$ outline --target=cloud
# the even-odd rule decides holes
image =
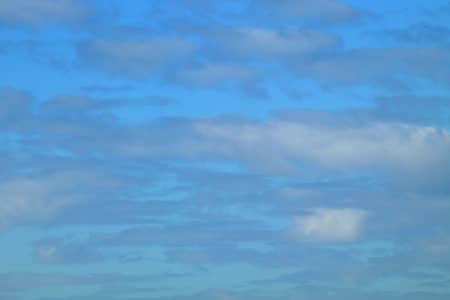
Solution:
[[[197,68],[185,69],[181,70],[176,73],[176,79],[184,83],[191,84],[197,86],[209,86],[231,81],[250,81],[255,79],[256,73],[251,69],[244,66],[229,64],[220,64],[210,63],[201,66]]]
[[[351,242],[357,240],[361,233],[364,222],[367,216],[367,212],[360,210],[348,208],[333,209],[327,208],[314,209],[311,214],[304,216],[297,217],[292,232],[295,237],[307,240],[323,242]]]
[[[330,23],[347,22],[355,19],[362,15],[362,12],[343,1],[335,0],[319,0],[315,1],[301,0],[283,0],[275,2],[268,0],[264,0],[262,1],[256,1],[252,2],[252,8],[260,10],[265,17],[279,18],[283,20],[292,20],[323,23]]]
[[[441,174],[446,173],[442,167],[448,159],[450,150],[450,134],[447,130],[430,127],[392,123],[374,122],[361,125],[339,126],[309,123],[301,121],[278,120],[263,122],[227,121],[215,119],[208,121],[197,121],[193,123],[194,129],[204,142],[193,145],[185,144],[186,154],[203,156],[209,155],[241,160],[246,162],[253,168],[259,169],[263,168],[270,172],[287,172],[294,170],[299,170],[306,165],[314,165],[342,171],[369,168],[373,170],[381,169],[401,175],[420,176],[425,169]]]
[[[223,87],[221,88],[235,87],[240,88],[242,92],[248,96],[260,99],[268,99],[268,92],[260,86],[263,79],[262,72],[254,67],[232,63],[216,63],[212,62],[189,68],[182,68],[174,72],[172,76],[173,81],[192,87],[202,88],[215,87]]]
[[[447,27],[435,25],[412,26],[405,32],[392,32],[396,40],[374,38],[370,30],[374,26],[380,30],[401,15],[383,6],[384,17],[365,25],[362,11],[352,5],[380,8],[375,4],[344,0],[232,0],[126,1],[48,0],[0,2],[0,26],[5,34],[0,45],[6,68],[18,65],[13,72],[5,72],[4,79],[15,86],[29,87],[34,95],[11,88],[0,89],[0,244],[7,246],[0,256],[0,299],[80,300],[271,299],[447,299],[450,260],[449,219],[450,163],[449,100],[446,96],[450,79]],[[243,92],[251,90],[258,92],[265,88],[274,100],[252,104]],[[160,272],[163,268],[190,272],[183,279]],[[84,274],[98,267],[130,274]],[[411,24],[410,14],[423,14],[412,5],[400,21]],[[3,16],[15,7],[27,8],[16,19]],[[88,20],[90,5],[103,11],[95,20]],[[389,89],[397,82],[412,88],[408,92]],[[407,276],[417,270],[430,272],[433,276]],[[276,282],[262,281],[252,285],[254,279],[278,278]],[[40,266],[53,274],[35,273]],[[78,30],[69,30],[63,25],[76,24]],[[315,107],[319,111],[308,111],[298,107]],[[61,61],[66,68],[54,68]],[[273,114],[271,109],[286,109]],[[442,294],[426,293],[434,289]]]
[[[223,245],[232,245],[237,242],[242,241],[252,242],[263,241],[278,235],[278,231],[266,229],[260,229],[262,223],[257,221],[234,218],[232,222],[221,214],[217,214],[214,219],[209,219],[210,215],[206,214],[202,214],[203,220],[195,218],[189,222],[185,222],[181,225],[173,225],[167,224],[163,227],[159,226],[144,226],[131,228],[114,233],[100,233],[91,235],[89,242],[97,245],[106,246],[124,246],[128,245],[141,246],[148,246],[155,245],[173,247],[191,246],[206,247],[216,244]],[[194,217],[185,211],[185,217]]]
[[[88,112],[108,104],[74,96],[57,97],[44,104],[40,113],[31,114],[30,101],[25,94],[16,91],[6,93],[5,103],[12,103],[6,107],[7,115],[17,119],[21,114],[20,131],[22,139],[34,137],[28,143],[22,142],[24,151],[33,152],[29,145],[51,149],[62,149],[75,155],[85,155],[91,153],[102,153],[110,157],[129,159],[179,159],[187,161],[210,159],[223,160],[239,164],[252,171],[275,175],[313,174],[366,174],[394,184],[403,184],[407,188],[431,188],[437,191],[448,186],[449,170],[443,167],[450,163],[450,133],[447,129],[398,121],[394,110],[400,110],[403,115],[414,108],[401,109],[404,104],[380,100],[380,107],[371,112],[375,117],[359,119],[357,114],[318,113],[314,114],[306,111],[282,115],[263,121],[238,118],[193,118],[163,119],[142,125],[122,126],[114,119],[106,119],[90,114],[72,114],[73,118],[62,119],[48,114],[50,108],[67,112],[72,110]],[[445,108],[446,99],[437,99],[433,105]],[[422,100],[418,99],[417,110],[423,111]],[[424,179],[423,172],[431,174]]]
[[[189,41],[177,38],[163,37],[158,38],[136,39],[122,39],[98,38],[82,42],[78,46],[78,53],[82,60],[88,64],[96,66],[103,70],[127,76],[138,77],[146,77],[171,65],[179,63],[185,58],[189,57],[193,52],[195,48],[194,44]]]
[[[12,88],[4,87],[0,89],[0,125],[5,126],[15,126],[18,124],[11,124],[13,120],[17,120],[21,119],[26,115],[31,113],[31,108],[33,97],[29,93]]]
[[[442,26],[421,22],[413,24],[406,28],[396,29],[387,29],[381,32],[381,34],[385,34],[401,42],[411,43],[416,44],[438,44],[445,45],[450,39],[450,28]]]
[[[34,256],[39,262],[54,264],[80,264],[97,263],[103,261],[104,257],[103,254],[86,244],[80,243],[76,241],[60,239],[47,239],[38,241],[35,245]]]
[[[87,112],[92,112],[98,109],[103,107],[107,107],[108,103],[106,102],[95,101],[94,99],[87,97],[79,95],[63,95],[61,96],[54,97],[46,101],[41,105],[41,109],[46,112],[54,112],[59,111],[70,114],[77,114]]]
[[[115,97],[103,98],[92,98],[87,96],[74,94],[68,94],[53,97],[47,100],[40,105],[41,112],[44,114],[57,115],[64,115],[67,117],[78,117],[79,118],[84,115],[108,111],[112,109],[124,107],[140,107],[165,106],[172,103],[174,99],[158,96],[147,96],[140,98],[131,97],[127,98],[119,98]]]
[[[22,293],[23,291],[27,291],[57,286],[103,286],[108,285],[112,286],[121,283],[134,283],[148,280],[149,276],[128,275],[119,273],[96,273],[83,275],[66,273],[45,273],[23,272],[13,272],[9,273],[0,273],[0,292],[5,291],[12,291],[18,293]],[[163,273],[161,277],[170,277],[172,274]]]
[[[68,204],[73,200],[61,193],[67,183],[61,182],[59,178],[43,178],[41,179],[18,179],[6,181],[2,181],[0,185],[0,191],[3,196],[3,199],[0,205],[0,228],[6,226],[11,222],[19,219],[28,217],[33,218],[44,218],[55,213],[55,212]],[[59,184],[57,185],[58,180]]]
[[[46,25],[54,23],[77,23],[86,19],[91,14],[90,9],[83,1],[63,0],[41,0],[37,1],[29,0],[17,0],[13,1],[5,0],[0,0],[0,22],[16,25],[21,25],[34,27]]]
[[[76,203],[83,202],[95,198],[95,194],[99,195],[100,191],[113,188],[118,183],[109,177],[88,170],[84,171],[62,171],[38,176],[34,175],[12,178],[0,181],[0,193],[2,197],[0,204],[0,229],[11,226],[20,224],[47,223],[59,213],[63,210]],[[79,189],[81,185],[84,189]]]
[[[108,85],[110,84],[89,84],[80,87],[80,90],[84,92],[90,93],[101,94],[112,94],[119,93],[128,92],[133,90],[133,86],[129,84],[114,85],[114,84]]]
[[[291,65],[294,71],[304,78],[318,80],[330,84],[350,85],[361,84],[375,84],[387,87],[392,86],[397,83],[404,83],[405,79],[417,78],[433,82],[447,83],[450,82],[450,71],[443,66],[450,65],[450,58],[449,51],[443,48],[425,47],[411,47],[409,48],[360,48],[337,52],[329,55],[318,57],[313,60],[293,62]]]
[[[376,108],[368,112],[370,118],[370,114],[374,115],[378,119],[410,123],[416,123],[429,125],[439,127],[446,127],[450,122],[450,97],[444,97],[418,96],[412,95],[399,95],[395,96],[391,96],[377,97],[375,100]]]
[[[326,49],[332,48],[339,45],[339,40],[333,35],[317,31],[292,27],[280,29],[272,29],[257,27],[232,27],[228,28],[223,28],[213,31],[212,39],[217,41],[221,51],[225,54],[229,56],[245,57],[250,59],[259,58],[280,58],[297,57],[302,56]]]

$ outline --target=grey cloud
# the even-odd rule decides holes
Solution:
[[[209,266],[233,263],[243,263],[266,267],[277,267],[286,266],[298,263],[300,267],[313,267],[326,261],[330,263],[326,270],[330,271],[337,267],[333,264],[344,264],[350,261],[355,263],[356,255],[339,252],[333,249],[323,249],[303,243],[292,242],[283,232],[267,229],[249,229],[245,222],[235,221],[234,225],[223,227],[212,225],[208,222],[195,222],[181,226],[173,226],[160,229],[153,227],[138,227],[115,233],[106,234],[102,233],[93,234],[83,243],[99,249],[126,248],[132,246],[145,248],[157,246],[163,248],[165,256],[167,262],[181,263],[192,266]],[[339,263],[332,262],[337,255],[341,258]],[[310,257],[307,262],[301,259],[306,256]]]
[[[0,293],[7,291],[13,295],[17,295],[22,300],[22,292],[43,289],[58,286],[72,287],[77,286],[86,286],[91,287],[100,286],[113,287],[119,284],[131,284],[148,281],[157,277],[154,275],[129,275],[118,273],[101,273],[85,274],[53,273],[14,272],[16,273],[0,273]],[[160,274],[161,278],[167,278],[172,276],[176,276],[179,274],[162,273],[164,274]]]
[[[433,183],[435,188],[446,186],[447,170],[441,167],[447,164],[450,140],[448,130],[425,126],[385,121],[353,122],[342,126],[328,125],[299,120],[287,120],[279,119],[263,122],[244,120],[229,120],[217,118],[208,120],[194,119],[169,119],[142,126],[118,128],[99,122],[76,124],[68,124],[67,120],[61,124],[47,129],[49,134],[49,142],[76,152],[87,150],[80,145],[87,142],[87,137],[98,137],[101,133],[101,138],[92,138],[96,142],[90,144],[91,151],[108,152],[110,156],[119,156],[123,158],[196,160],[203,159],[223,159],[240,163],[254,171],[262,171],[271,174],[286,174],[301,173],[302,168],[315,169],[320,168],[324,171],[369,171],[371,176],[383,175],[390,181],[425,185]],[[81,136],[75,145],[72,141],[55,139],[55,134],[60,135],[67,131],[73,136]],[[426,182],[420,177],[425,169],[432,174]],[[51,121],[55,125],[62,122]]]
[[[108,157],[117,157],[139,159],[182,159],[188,161],[202,159],[223,159],[240,163],[253,170],[279,174],[301,173],[301,168],[344,171],[370,170],[370,175],[378,176],[382,174],[394,182],[412,183],[424,185],[434,183],[433,188],[446,186],[447,171],[441,167],[448,163],[450,138],[447,129],[376,119],[362,122],[350,117],[344,118],[328,113],[329,122],[320,122],[305,118],[296,119],[280,118],[262,122],[249,120],[216,118],[210,119],[165,119],[144,125],[123,127],[117,125],[116,121],[91,116],[80,116],[74,119],[63,119],[52,117],[37,118],[23,131],[29,134],[39,133],[38,145],[63,149],[79,155],[88,151],[92,153],[108,153]],[[78,102],[77,98],[61,98],[59,103],[66,109],[67,100],[76,106],[81,105],[89,111],[93,102]],[[424,169],[431,174],[427,181],[420,179]],[[24,116],[30,116],[25,105],[19,104]],[[439,105],[445,105],[445,101],[436,100]],[[390,105],[380,100],[386,106]]]
[[[96,101],[88,97],[83,96],[79,95],[66,95],[54,97],[46,101],[40,106],[43,111],[48,111],[52,112],[57,111],[61,111],[65,113],[72,113],[76,114],[83,113],[89,111],[91,112],[95,110],[108,105],[108,103],[104,102]]]
[[[89,201],[89,199],[95,198],[95,194],[99,195],[101,190],[107,190],[118,186],[117,180],[106,175],[91,171],[69,171],[65,170],[48,174],[23,176],[14,178],[5,179],[0,182],[0,192],[3,198],[0,207],[0,229],[18,224],[41,223],[48,223],[56,214],[77,202]]]
[[[262,292],[261,289],[244,287],[241,288],[209,289],[196,293],[185,294],[171,297],[149,298],[152,300],[191,300],[195,299],[218,300],[254,300],[258,299],[269,300],[284,299],[288,300],[303,299],[315,299],[319,300],[340,299],[358,300],[362,299],[375,300],[379,299],[394,300],[405,300],[409,299],[420,300],[426,299],[437,300],[445,300],[449,293],[423,292],[399,293],[400,292],[381,291],[373,289],[363,290],[352,288],[346,288],[331,286],[324,286],[319,283],[311,283],[309,284],[300,284],[295,287],[284,287],[283,291],[275,290],[271,290]]]
[[[180,182],[185,182],[195,186],[200,186],[196,189],[204,190],[206,191],[210,189],[216,191],[218,190],[232,194],[234,193],[238,194],[257,189],[257,190],[261,190],[263,186],[270,188],[270,178],[258,174],[250,173],[245,173],[237,171],[230,171],[211,168],[210,169],[197,167],[193,166],[177,167],[171,168],[174,173],[175,171]]]
[[[29,93],[12,88],[0,88],[0,125],[7,126],[15,126],[19,124],[10,124],[13,123],[17,123],[23,119],[24,115],[31,114],[32,110],[32,105],[33,97]]]
[[[142,255],[138,253],[140,252],[130,252],[132,253],[127,253],[120,255],[119,254],[118,261],[121,263],[133,263],[142,261],[146,258]]]
[[[86,19],[92,14],[92,9],[88,7],[86,2],[82,1],[64,0],[41,0],[37,1],[29,0],[17,0],[12,2],[8,0],[0,0],[0,22],[4,22],[9,24],[30,26],[34,27],[56,23],[77,23]]]
[[[104,255],[94,248],[88,246],[88,245],[69,240],[53,239],[45,239],[47,240],[42,240],[35,243],[34,256],[39,262],[54,264],[79,264],[98,263],[104,260]]]
[[[406,28],[400,29],[390,29],[380,32],[401,42],[407,43],[420,44],[438,44],[444,45],[450,41],[450,28],[443,26],[436,25],[422,22],[413,24]]]
[[[61,211],[58,215],[53,217],[50,223],[52,225],[88,224],[93,225],[106,225],[159,224],[168,218],[175,215],[180,215],[187,212],[187,204],[176,201],[170,201],[156,200],[152,197],[139,196],[139,193],[135,192],[135,197],[146,201],[121,200],[123,201],[116,201],[110,198],[104,199],[98,199],[88,202],[80,202],[71,206],[70,210]]]
[[[246,95],[256,99],[267,99],[269,96],[267,92],[260,84],[263,80],[263,72],[254,66],[245,66],[233,63],[210,62],[202,65],[182,69],[174,71],[174,74],[170,76],[174,82],[193,87],[207,88],[209,87],[236,88],[240,89]]]
[[[245,57],[249,59],[260,58],[270,58],[274,59],[285,58],[293,58],[306,55],[336,47],[340,42],[335,36],[318,31],[289,27],[282,29],[271,29],[259,27],[237,27],[233,28],[218,28],[211,37],[216,40],[222,52],[227,55],[233,55],[239,57]]]
[[[387,87],[397,84],[409,86],[403,80],[418,78],[440,83],[448,83],[450,79],[450,74],[447,68],[443,67],[450,64],[450,57],[445,48],[417,47],[415,48],[367,48],[355,49],[317,58],[309,61],[301,61],[294,65],[293,69],[305,78],[310,78],[317,79],[326,84],[366,84],[375,83],[382,86]]]
[[[39,108],[43,114],[51,113],[71,115],[78,115],[79,118],[81,113],[82,114],[96,113],[108,111],[112,109],[123,107],[150,106],[164,106],[172,103],[174,100],[170,98],[161,96],[147,96],[139,98],[124,98],[114,97],[98,99],[82,95],[72,94],[74,95],[67,94],[69,95],[64,95],[53,97],[42,103]]]
[[[126,84],[120,85],[97,84],[88,84],[90,85],[85,85],[80,88],[81,91],[91,93],[107,94],[112,93],[116,93],[125,92],[133,90],[133,86],[131,85]]]
[[[244,67],[239,65],[225,64],[214,64],[210,63],[196,68],[187,69],[178,71],[175,76],[177,80],[185,83],[194,85],[199,86],[206,86],[215,85],[223,82],[238,81],[245,81],[254,80],[256,73],[252,69]]]
[[[347,22],[355,19],[359,17],[363,14],[361,11],[344,1],[336,0],[321,0],[315,1],[299,0],[284,0],[275,2],[268,0],[262,1],[253,1],[251,7],[262,12],[264,16],[274,18],[279,18],[283,20],[294,20],[302,22],[332,23]]]
[[[156,38],[136,39],[122,39],[98,38],[80,43],[78,47],[78,53],[82,60],[89,64],[96,66],[103,70],[127,76],[140,77],[145,77],[154,74],[164,68],[177,63],[190,56],[196,48],[192,42],[178,38],[160,37]]]
[[[189,245],[194,246],[207,246],[210,244],[221,244],[226,245],[232,244],[238,241],[263,241],[279,235],[279,231],[264,229],[262,225],[254,221],[243,221],[238,218],[235,220],[231,220],[222,224],[214,224],[214,220],[208,220],[209,223],[204,220],[188,222],[180,226],[173,225],[162,228],[154,227],[137,227],[110,234],[93,234],[90,238],[90,242],[95,245],[120,247],[129,245],[140,246],[163,245],[172,247]],[[247,226],[247,230],[242,229]],[[256,224],[260,226],[255,228]]]
[[[399,121],[411,123],[419,123],[429,125],[446,127],[445,126],[450,123],[450,97],[431,97],[408,95],[398,95],[400,96],[382,97],[375,98],[376,109],[370,112],[380,119],[395,121]]]
[[[449,133],[446,129],[376,119],[362,121],[349,116],[344,118],[335,114],[325,114],[323,123],[320,118],[299,115],[294,118],[278,117],[265,121],[257,121],[234,118],[188,119],[163,119],[142,125],[122,126],[114,120],[104,120],[95,116],[80,116],[74,119],[61,119],[35,112],[33,124],[21,130],[23,136],[39,135],[32,140],[17,140],[21,155],[34,156],[34,160],[20,159],[20,166],[32,165],[36,168],[53,166],[52,175],[44,176],[17,174],[15,178],[6,177],[1,186],[10,196],[3,209],[2,217],[6,223],[40,222],[60,224],[108,224],[112,222],[140,224],[156,224],[165,216],[173,216],[173,211],[192,212],[188,204],[177,202],[163,203],[167,196],[150,197],[137,191],[138,186],[152,186],[151,174],[179,174],[178,180],[187,184],[185,191],[189,198],[195,196],[205,209],[214,209],[226,211],[227,207],[213,207],[211,198],[225,204],[227,199],[251,199],[261,197],[268,189],[260,189],[258,193],[254,192],[255,186],[267,184],[263,176],[298,176],[298,180],[323,176],[350,176],[362,173],[367,180],[362,186],[370,187],[372,183],[394,186],[401,191],[415,192],[419,190],[429,195],[448,190],[448,162],[450,147]],[[236,174],[263,172],[260,178],[235,177],[239,182],[229,181],[233,174],[201,174],[192,170],[180,168],[160,168],[167,159],[187,162],[212,161],[232,162],[243,169]],[[67,177],[67,182],[60,184],[65,173],[60,170],[71,165],[70,169],[79,164],[83,171],[80,176]],[[146,203],[124,202],[118,203],[112,201],[129,193],[138,199],[145,199]],[[303,213],[300,209],[317,207],[312,201],[316,196],[308,194],[308,206],[296,207],[290,206],[292,212]],[[65,151],[73,155],[71,159],[56,158],[53,151]],[[94,198],[88,191],[101,191],[105,200],[86,201]],[[66,206],[59,207],[67,202],[57,200],[61,192],[71,197]],[[25,195],[19,194],[25,185],[35,192]],[[20,105],[26,120],[30,115],[26,105]],[[330,200],[327,207],[341,207],[344,205]],[[149,178],[136,174],[136,165]],[[94,211],[107,211],[109,216],[99,216]],[[117,168],[108,168],[107,164],[112,161]],[[98,173],[88,174],[89,168],[94,168]],[[80,185],[85,187],[84,193],[75,188]],[[176,190],[168,190],[168,195],[177,194]],[[368,196],[355,193],[352,198]],[[203,185],[200,189],[188,188],[197,185]],[[345,192],[334,195],[346,197]],[[141,162],[145,162],[146,168],[142,169]],[[10,150],[6,149],[9,156],[13,155]],[[152,164],[156,159],[161,164]],[[326,199],[334,198],[330,193]],[[105,179],[105,186],[99,178]],[[65,207],[71,207],[70,214]],[[292,213],[282,215],[293,217]],[[53,167],[56,162],[61,167]],[[294,203],[286,202],[287,207]],[[357,208],[366,209],[359,204]],[[428,175],[422,178],[425,171]]]

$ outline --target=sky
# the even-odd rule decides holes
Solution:
[[[438,0],[425,1],[289,0],[145,0],[0,0],[0,300],[323,300],[334,299],[439,300],[450,299],[450,1]]]

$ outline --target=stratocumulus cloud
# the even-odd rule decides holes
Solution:
[[[327,299],[450,300],[450,92],[448,0],[421,1],[279,0],[184,0],[176,1],[26,0],[0,1],[0,139],[0,300],[110,300]]]

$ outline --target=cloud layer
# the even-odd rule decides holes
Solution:
[[[0,0],[0,136],[0,300],[34,300],[319,299],[418,299],[449,299],[450,265],[449,217],[450,205],[450,129],[448,4],[445,0],[383,3],[339,0],[222,1],[212,0],[151,1]]]

